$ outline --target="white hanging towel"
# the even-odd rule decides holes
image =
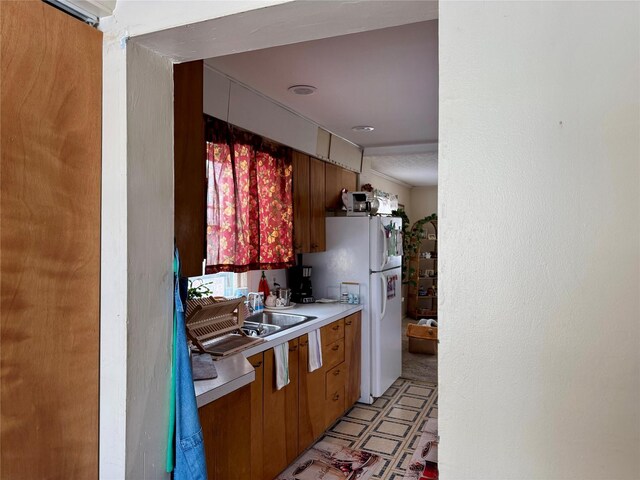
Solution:
[[[290,383],[288,361],[289,360],[288,349],[288,342],[283,343],[283,344],[273,347],[274,352],[276,375],[276,387],[278,391]]]
[[[322,353],[321,334],[320,329],[317,329],[308,333],[308,371],[312,372],[322,367]]]

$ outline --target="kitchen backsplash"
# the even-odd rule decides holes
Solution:
[[[271,290],[274,285],[274,280],[282,287],[287,287],[287,280],[286,269],[280,269],[276,270],[265,270],[265,274]],[[249,271],[247,274],[247,284],[250,292],[257,292],[259,283],[261,276],[262,271]]]

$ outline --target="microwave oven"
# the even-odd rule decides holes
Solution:
[[[369,216],[371,209],[371,203],[368,196],[367,192],[347,192],[346,206],[347,212],[347,216]]]

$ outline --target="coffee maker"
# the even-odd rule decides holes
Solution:
[[[313,267],[301,265],[302,261],[300,254],[298,257],[298,265],[295,266],[288,269],[288,284],[291,289],[291,301],[295,303],[307,304],[315,302],[312,292],[311,275]]]

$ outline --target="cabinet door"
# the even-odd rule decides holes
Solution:
[[[206,147],[202,112],[203,96],[203,60],[174,64],[174,217],[175,241],[180,253],[181,271],[184,276],[202,275],[202,264],[206,254],[205,240],[206,236],[206,186],[207,182],[205,171]]]
[[[344,319],[340,319],[336,321],[321,328],[321,335],[323,348],[325,348],[330,344],[344,338]]]
[[[320,252],[325,251],[326,247],[325,228],[325,162],[314,158],[310,158],[310,175],[309,179],[310,191],[310,252]]]
[[[255,370],[255,381],[250,385],[251,395],[251,480],[263,480],[263,376],[264,370],[263,359],[263,353],[259,353],[248,358]]]
[[[199,409],[199,415],[203,432],[208,478],[212,480],[245,480],[251,477],[251,464],[246,457],[251,448],[251,428],[247,428],[247,418],[250,418],[251,408],[251,386],[245,386]]]
[[[299,373],[299,441],[298,450],[301,452],[311,445],[315,440],[319,438],[325,429],[325,367],[320,368],[310,373],[308,371],[308,335],[300,336]]]
[[[342,203],[340,193],[342,187],[340,173],[341,168],[336,165],[329,163],[325,164],[325,209],[328,211],[340,210]]]
[[[264,383],[263,390],[264,394],[263,407],[263,452],[268,452],[263,457],[263,478],[273,479],[298,456],[298,384],[299,380],[298,369],[298,339],[289,341],[289,369],[290,383],[279,391],[276,388],[275,360],[272,348],[264,352]]]
[[[346,379],[346,387],[345,394],[346,408],[350,407],[357,402],[360,396],[361,372],[361,311],[349,316],[345,320],[345,361],[347,374]]]
[[[357,173],[342,168],[336,165],[330,163],[326,163],[325,168],[325,209],[331,211],[342,209],[342,200],[340,192],[342,188],[346,188],[349,192],[357,191]]]
[[[293,186],[294,232],[294,249],[295,253],[306,253],[310,251],[310,167],[309,156],[296,151],[293,151]]]
[[[348,191],[352,192],[357,191],[357,173],[341,168],[340,171],[340,175],[342,188],[346,188]]]

